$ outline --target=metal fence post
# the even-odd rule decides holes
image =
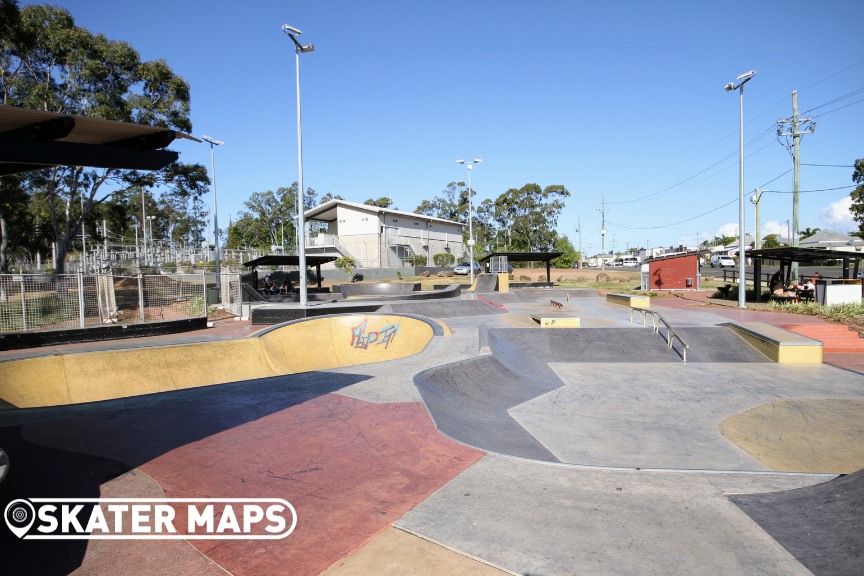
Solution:
[[[26,299],[25,280],[24,275],[21,275],[21,298],[22,306],[23,328],[26,331],[28,328],[27,313]]]
[[[140,319],[143,323],[145,319],[144,306],[144,287],[143,274],[139,273],[138,275],[138,287],[139,303]]]
[[[80,270],[77,275],[78,294],[79,308],[80,313],[79,318],[80,319],[79,323],[81,328],[84,328],[86,326],[85,321],[85,306],[84,289],[83,274]]]

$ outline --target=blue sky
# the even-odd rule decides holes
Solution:
[[[162,58],[191,84],[193,135],[207,134],[225,142],[216,155],[220,224],[239,211],[251,193],[289,185],[297,179],[294,45],[279,29],[284,22],[303,30],[303,43],[314,43],[316,51],[301,56],[304,183],[321,195],[333,191],[351,202],[391,195],[399,209],[414,210],[421,201],[439,195],[449,182],[467,180],[466,167],[455,164],[456,159],[483,158],[471,177],[477,203],[528,183],[565,185],[571,193],[557,227],[578,245],[577,222],[581,221],[583,250],[600,250],[600,197],[606,195],[607,249],[685,244],[738,230],[738,94],[724,92],[724,85],[752,68],[758,75],[745,86],[745,192],[767,183],[761,206],[762,233],[784,232],[792,211],[790,155],[776,137],[775,120],[792,116],[791,91],[799,90],[799,111],[816,119],[816,133],[802,138],[801,161],[805,164],[850,165],[864,154],[861,136],[864,125],[864,4],[858,0],[766,2],[612,2],[483,0],[437,2],[334,0],[228,2],[222,0],[131,3],[103,0],[61,0],[53,3],[68,9],[80,26],[132,44],[145,59]],[[847,206],[851,188],[809,192],[851,185],[852,167],[801,166],[801,226],[854,230]],[[210,165],[209,146],[181,140],[173,145],[184,161]],[[753,205],[747,202],[746,229],[753,231]]]

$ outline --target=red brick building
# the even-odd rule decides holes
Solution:
[[[676,254],[648,259],[648,290],[698,290],[700,286],[700,257],[696,252]]]

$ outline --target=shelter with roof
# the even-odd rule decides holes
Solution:
[[[257,267],[262,266],[299,266],[299,256],[295,255],[267,255],[244,263],[244,266],[248,268],[252,271],[253,281],[253,287],[257,290],[259,289],[258,282]],[[321,266],[336,260],[337,256],[322,256],[306,255],[306,262],[307,266],[314,266],[316,270],[317,288],[322,288]]]
[[[762,266],[765,261],[779,261],[783,278],[790,279],[793,261],[804,265],[811,265],[833,260],[841,262],[842,280],[856,280],[861,272],[861,261],[864,257],[864,249],[854,250],[842,250],[799,247],[784,247],[754,250],[748,252],[748,256],[753,258],[754,274],[754,288],[756,294],[761,294]]]
[[[163,149],[179,137],[201,142],[196,138],[167,128],[43,111],[0,104],[0,175],[20,173],[60,165],[143,170],[158,170],[176,161],[180,155],[176,152]]]
[[[497,258],[506,257],[507,262],[538,262],[545,263],[546,273],[547,279],[550,279],[551,271],[551,261],[563,255],[563,252],[493,252],[484,257],[479,261],[482,263],[493,262]]]
[[[426,215],[334,199],[309,210],[305,214],[305,219],[312,229],[307,236],[306,254],[319,256],[350,257],[362,268],[387,268],[409,266],[414,255],[424,256],[428,265],[434,265],[433,258],[436,254],[450,254],[455,262],[464,257],[465,250],[462,234],[463,224]]]

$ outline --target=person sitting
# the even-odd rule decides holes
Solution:
[[[283,282],[281,289],[281,294],[287,294],[291,293],[291,284],[290,280],[286,277]]]
[[[771,277],[769,281],[769,289],[772,294],[776,294],[779,289],[782,293],[785,285],[782,273],[782,270],[777,270]]]

